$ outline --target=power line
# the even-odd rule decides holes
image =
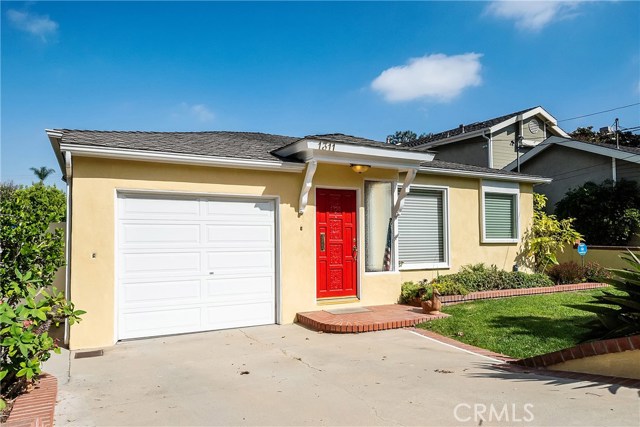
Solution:
[[[627,108],[638,105],[640,105],[640,102],[636,102],[638,103],[635,103],[610,109],[593,113],[588,114],[574,117],[560,120],[557,122],[561,122],[573,120],[581,118],[588,117],[592,116],[622,109]]]

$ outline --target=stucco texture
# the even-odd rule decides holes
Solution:
[[[189,193],[207,196],[236,195],[268,197],[279,201],[276,230],[280,256],[278,320],[282,323],[293,323],[297,312],[323,309],[316,299],[315,266],[315,191],[316,187],[352,189],[357,191],[358,215],[358,235],[360,254],[364,254],[364,216],[363,187],[365,179],[398,181],[397,170],[373,168],[361,175],[354,173],[348,166],[319,164],[315,174],[307,208],[303,215],[298,215],[298,200],[305,173],[278,172],[139,162],[74,156],[72,186],[71,289],[70,296],[78,308],[87,311],[81,323],[72,326],[69,345],[71,349],[104,347],[113,345],[117,340],[115,324],[116,313],[115,288],[116,249],[115,245],[117,192],[138,191]],[[519,247],[515,244],[481,244],[480,239],[481,221],[479,191],[481,180],[474,178],[459,178],[436,176],[417,176],[416,183],[447,186],[450,190],[451,269],[439,270],[441,274],[455,271],[462,265],[479,262],[495,265],[510,270]],[[402,281],[436,276],[436,271],[412,271],[373,273],[364,273],[364,262],[358,261],[359,299],[349,305],[376,305],[396,302]],[[520,233],[529,225],[532,214],[531,185],[520,185]]]
[[[611,353],[571,360],[547,367],[548,369],[561,371],[565,371],[585,373],[635,379],[640,380],[640,350],[631,350],[618,353]]]

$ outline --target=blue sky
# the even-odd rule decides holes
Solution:
[[[640,102],[640,2],[486,2],[364,3],[318,2],[314,3],[124,2],[1,2],[1,120],[1,179],[24,183],[34,181],[29,167],[46,165],[57,170],[49,183],[58,183],[61,175],[43,129],[50,128],[180,131],[218,130],[255,131],[295,136],[339,132],[380,140],[397,130],[435,132],[540,104],[560,120]],[[559,122],[567,132],[585,125],[608,126],[619,116],[622,127],[640,126],[639,105],[582,119]]]

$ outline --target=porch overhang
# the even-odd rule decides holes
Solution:
[[[355,165],[364,165],[374,168],[382,168],[396,170],[400,172],[407,172],[409,176],[414,177],[421,164],[433,160],[435,153],[391,146],[386,147],[383,143],[375,144],[363,145],[311,137],[307,137],[275,151],[274,154],[283,158],[294,158],[307,164],[306,172],[300,194],[298,212],[301,216],[306,208],[308,200],[308,194],[312,187],[314,174],[319,163],[350,166]],[[402,196],[394,209],[394,214],[398,215],[401,209]]]

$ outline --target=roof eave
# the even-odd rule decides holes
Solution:
[[[275,161],[195,155],[138,150],[119,149],[71,144],[60,144],[60,151],[67,151],[76,156],[108,158],[124,160],[142,161],[146,161],[204,166],[234,168],[257,170],[264,170],[299,173],[304,170],[305,165],[301,163],[292,163],[273,160]]]
[[[529,183],[536,184],[547,184],[552,182],[552,178],[537,177],[524,175],[520,176],[508,175],[487,172],[469,171],[465,171],[456,169],[452,169],[429,167],[424,167],[424,166],[419,169],[418,173],[434,174],[456,176],[475,178],[486,178],[494,180]]]

